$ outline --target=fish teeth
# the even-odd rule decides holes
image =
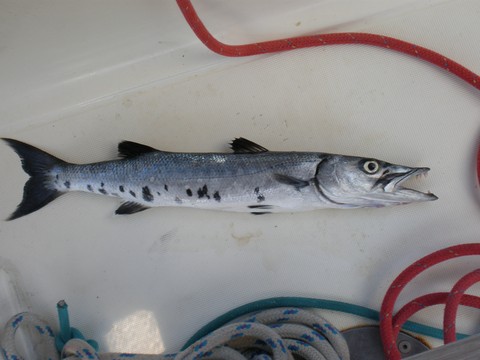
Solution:
[[[426,178],[428,174],[428,172],[422,172],[415,175],[416,180],[417,179],[420,178]]]

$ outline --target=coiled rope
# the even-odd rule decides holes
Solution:
[[[310,311],[296,308],[276,308],[252,314],[220,328],[195,342],[182,351],[176,354],[161,355],[114,353],[98,353],[93,346],[83,339],[72,339],[66,342],[62,350],[62,358],[71,360],[78,359],[117,360],[125,359],[148,360],[164,360],[168,359],[179,360],[214,359],[241,360],[293,360],[295,355],[306,360],[346,360],[350,358],[347,344],[341,333],[330,323],[320,316]],[[44,350],[42,359],[54,360],[59,359],[59,353],[55,346],[55,338],[52,329],[36,316],[28,313],[21,313],[12,318],[7,324],[1,343],[6,360],[24,360],[15,347],[15,335],[20,325],[27,325],[34,328],[41,337]]]
[[[16,347],[16,343],[15,339],[18,329],[22,326],[27,328],[37,340],[35,350],[43,355],[43,359],[55,360],[59,358],[55,346],[55,339],[54,334],[50,326],[34,314],[25,312],[16,315],[9,320],[5,326],[0,343],[4,358],[10,360],[23,360]]]
[[[397,277],[389,288],[384,299],[380,313],[370,309],[351,304],[328,300],[292,297],[267,299],[254,302],[235,309],[217,318],[198,331],[179,353],[166,355],[149,355],[118,353],[98,353],[95,342],[85,340],[79,331],[70,327],[65,302],[59,302],[60,332],[56,339],[50,326],[33,314],[23,313],[14,316],[6,325],[0,344],[5,360],[24,360],[15,345],[15,336],[20,326],[25,325],[36,335],[40,337],[36,349],[43,359],[54,360],[59,359],[59,351],[63,357],[71,360],[78,359],[122,360],[129,358],[144,360],[164,360],[168,359],[181,360],[205,359],[250,360],[274,360],[293,359],[294,355],[305,359],[348,360],[349,356],[347,344],[341,333],[330,323],[315,313],[293,306],[314,307],[345,312],[380,321],[381,338],[387,360],[401,360],[401,355],[396,344],[396,339],[401,328],[429,336],[443,338],[446,344],[467,335],[455,333],[455,318],[459,304],[480,309],[480,297],[465,294],[469,287],[480,281],[480,270],[474,270],[463,277],[455,284],[450,292],[428,294],[415,299],[405,305],[394,315],[393,308],[402,289],[420,273],[441,262],[465,256],[480,255],[480,243],[472,243],[452,246],[438,251],[426,256],[412,264]],[[424,325],[406,321],[412,315],[422,309],[437,304],[445,304],[443,336],[440,330]]]
[[[480,270],[476,270],[461,278],[448,293],[433,293],[414,299],[402,307],[398,312],[394,314],[395,303],[402,290],[418,275],[433,266],[446,261],[467,256],[480,255],[480,243],[471,243],[452,246],[435,252],[424,257],[415,262],[400,273],[390,286],[384,298],[381,309],[380,326],[380,331],[385,355],[388,360],[401,360],[401,355],[396,345],[396,339],[404,321],[416,312],[427,307],[438,304],[446,304],[444,311],[443,336],[445,344],[456,340],[455,330],[456,326],[455,321],[458,307],[460,304],[480,309],[480,297],[465,295],[465,291],[473,284],[480,281]]]

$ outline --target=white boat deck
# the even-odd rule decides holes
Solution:
[[[433,65],[392,51],[359,45],[330,46],[248,58],[224,58],[209,51],[198,41],[173,1],[117,0],[70,2],[56,0],[34,1],[0,1],[0,136],[23,140],[70,162],[92,162],[115,158],[117,142],[127,139],[165,150],[192,152],[228,151],[228,141],[241,135],[270,149],[318,151],[374,157],[406,165],[431,167],[429,177],[410,182],[410,186],[437,194],[439,201],[383,209],[333,210],[263,216],[184,209],[159,208],[128,216],[114,216],[117,200],[88,194],[67,194],[33,214],[11,222],[0,221],[0,262],[5,289],[0,304],[0,320],[3,324],[14,312],[27,309],[55,322],[57,301],[64,298],[70,306],[72,325],[100,343],[102,351],[147,352],[176,351],[198,328],[222,313],[247,302],[273,296],[303,296],[334,299],[378,309],[393,278],[416,259],[448,245],[479,241],[479,192],[475,175],[475,157],[480,131],[480,92]],[[237,44],[312,33],[354,31],[382,34],[409,41],[441,53],[480,74],[480,1],[468,0],[269,1],[193,1],[207,27],[223,42]],[[430,291],[448,291],[459,278],[479,265],[475,258],[468,258],[430,269],[403,292],[400,304]],[[20,201],[26,176],[15,153],[6,144],[0,144],[0,218],[6,219]],[[478,312],[461,309],[457,330],[465,332],[478,331]],[[442,321],[442,308],[436,307],[419,313],[414,320],[439,327]],[[365,321],[330,313],[326,317],[340,328]]]

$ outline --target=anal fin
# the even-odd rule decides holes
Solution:
[[[120,215],[125,215],[132,214],[143,211],[147,209],[149,209],[149,207],[143,205],[138,203],[132,202],[124,202],[115,212],[115,214]]]

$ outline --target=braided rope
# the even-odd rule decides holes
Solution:
[[[93,346],[83,339],[78,338],[70,340],[64,345],[61,358],[71,360],[83,359],[96,360],[123,360],[127,359],[144,360],[187,360],[210,359],[245,360],[293,360],[296,356],[308,360],[349,360],[349,353],[347,344],[341,333],[330,323],[320,316],[310,311],[296,308],[278,308],[256,313],[219,328],[208,335],[198,340],[184,350],[176,354],[160,355],[116,353],[98,353]],[[32,326],[42,335],[46,337],[48,344],[48,348],[41,359],[55,360],[59,359],[55,346],[54,336],[49,326],[33,314],[23,313],[15,316],[7,324],[1,344],[7,360],[24,360],[15,347],[15,337],[16,331],[21,324]]]
[[[360,44],[374,46],[393,50],[424,60],[445,70],[458,77],[475,88],[480,90],[480,76],[453,60],[441,54],[421,46],[387,36],[367,33],[334,33],[310,35],[280,39],[240,45],[232,45],[223,43],[217,40],[208,30],[199,17],[195,9],[190,0],[177,0],[177,3],[188,24],[199,39],[207,47],[214,52],[223,56],[236,57],[248,56],[294,50],[302,48],[344,44]]]
[[[20,327],[25,327],[31,330],[32,334],[38,337],[37,345],[37,349],[45,354],[44,355],[43,359],[54,360],[58,360],[59,358],[58,352],[56,351],[54,334],[50,326],[34,314],[26,312],[15,315],[9,320],[5,326],[3,335],[1,339],[0,344],[5,360],[24,360],[16,348],[15,339],[17,331]]]
[[[385,357],[390,360],[401,360],[401,355],[396,344],[396,337],[401,326],[401,321],[405,320],[409,315],[427,306],[440,303],[446,303],[444,322],[444,333],[446,342],[450,342],[455,340],[455,320],[456,310],[459,304],[463,304],[473,307],[478,307],[480,304],[478,297],[467,296],[463,294],[471,284],[478,282],[480,275],[478,270],[468,274],[457,282],[452,291],[447,294],[437,293],[418,298],[409,303],[395,315],[394,310],[395,303],[405,286],[422,272],[442,262],[466,256],[480,255],[480,243],[472,243],[452,246],[432,253],[418,260],[401,272],[391,284],[384,298],[381,309],[380,328]]]

